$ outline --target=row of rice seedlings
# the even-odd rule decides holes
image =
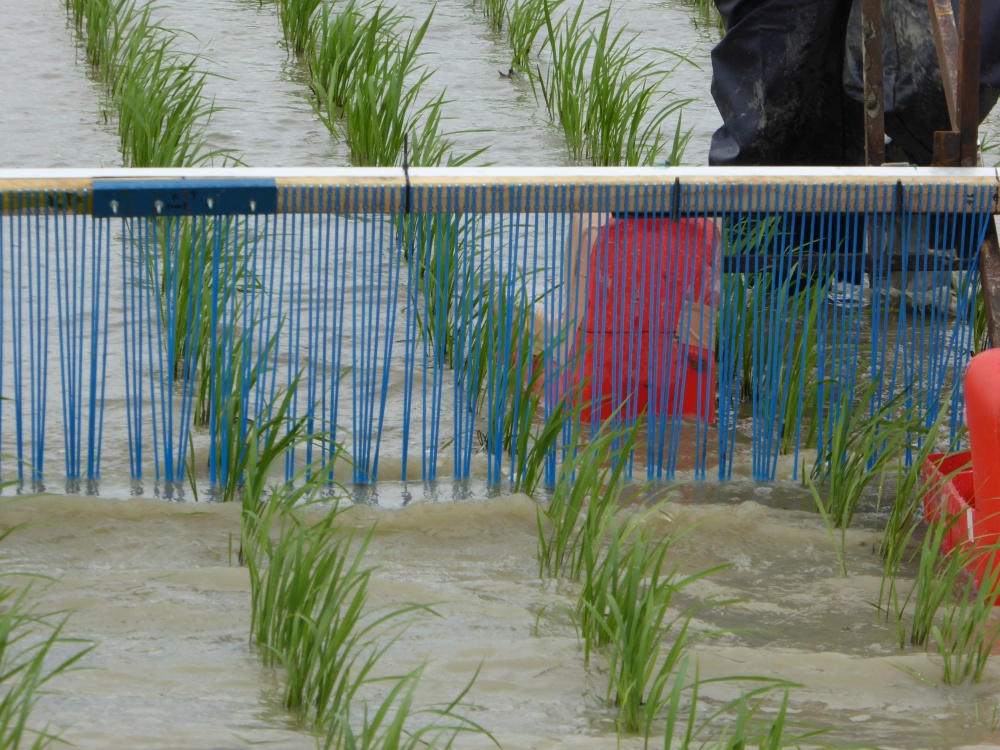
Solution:
[[[944,544],[958,517],[941,519],[929,525],[919,551],[918,563],[912,595],[913,609],[910,643],[915,646],[926,645],[933,629],[938,610],[951,600],[958,580],[962,575],[969,556],[958,549],[944,554]]]
[[[603,545],[608,535],[611,523],[620,510],[627,460],[634,444],[637,427],[625,431],[609,428],[606,421],[599,432],[588,442],[583,442],[583,426],[574,419],[573,434],[558,473],[557,481],[547,504],[538,509],[538,551],[540,575],[559,576],[578,582],[582,576],[588,576],[584,583],[585,591],[595,583],[589,578],[594,575]]]
[[[913,598],[913,612],[910,645],[930,647],[931,640],[942,659],[943,683],[955,685],[970,679],[977,683],[981,681],[987,662],[1000,635],[1000,626],[991,616],[1000,578],[1000,569],[992,567],[1000,548],[997,544],[983,550],[970,545],[961,545],[944,554],[945,541],[959,520],[958,516],[936,519],[929,527],[920,547],[918,565],[913,589],[908,598]],[[986,571],[980,586],[968,575],[967,570],[975,564],[984,565]],[[901,648],[904,630],[900,627]]]
[[[886,618],[894,616],[899,646],[930,646],[931,640],[942,659],[945,684],[958,684],[970,678],[975,682],[980,681],[993,646],[1000,637],[1000,630],[990,617],[1000,575],[1000,569],[992,568],[997,549],[961,545],[944,554],[944,545],[949,536],[955,536],[956,524],[963,521],[958,517],[940,517],[929,525],[916,551],[917,567],[913,585],[905,597],[901,597],[897,580],[909,546],[916,534],[923,516],[922,500],[925,495],[937,496],[941,486],[969,466],[958,467],[929,485],[923,482],[920,469],[933,450],[945,420],[943,409],[914,454],[911,466],[905,467],[902,454],[898,458],[896,498],[885,523],[879,547],[884,559],[884,572],[878,607]],[[976,564],[982,564],[986,572],[979,587],[966,571]],[[912,618],[909,640],[906,636],[904,612],[912,601]],[[951,442],[949,450],[954,448],[960,436]]]
[[[398,28],[405,18],[394,6],[374,5],[356,0],[349,0],[336,12],[333,4],[323,4],[312,20],[309,30],[310,35],[304,58],[309,70],[311,88],[314,95],[314,108],[324,125],[332,132],[337,132],[342,110],[346,106],[353,81],[373,75],[381,61],[391,56]]]
[[[622,503],[625,463],[636,431],[634,427],[625,433],[604,429],[590,442],[582,445],[579,432],[573,433],[551,502],[538,512],[540,574],[558,575],[581,583],[575,612],[587,662],[596,650],[608,658],[607,702],[615,707],[619,734],[642,732],[646,747],[665,715],[664,748],[673,747],[679,730],[682,734],[681,747],[710,747],[712,733],[720,736],[718,747],[732,747],[723,741],[769,738],[773,747],[784,747],[812,734],[791,737],[785,730],[783,709],[775,722],[758,721],[765,694],[790,685],[770,678],[742,678],[762,684],[715,711],[707,721],[699,718],[696,677],[690,684],[687,676],[691,647],[714,633],[693,631],[691,624],[700,603],[677,610],[674,606],[675,594],[726,567],[720,566],[683,577],[676,566],[668,569],[665,561],[673,543],[684,533],[659,536],[645,522],[663,511],[659,503],[639,511]],[[682,719],[680,711],[683,693],[690,693],[690,711]],[[718,734],[717,719],[735,712],[736,716]],[[713,607],[729,603],[715,601]]]
[[[454,143],[444,126],[445,90],[427,99],[425,94],[434,72],[420,63],[420,46],[433,18],[433,9],[423,22],[402,35],[401,30],[405,17],[394,8],[380,4],[350,0],[337,12],[327,3],[311,15],[308,27],[309,41],[303,46],[317,115],[329,130],[346,141],[353,163],[365,166],[398,166],[404,159],[415,166],[462,165],[478,157],[486,148],[462,155],[451,153]],[[449,308],[453,297],[435,293],[441,288],[453,288],[461,217],[445,214],[421,215],[415,224],[403,217],[396,228],[409,260],[419,256],[418,287],[414,294],[433,304],[440,299]],[[443,317],[432,313],[419,329],[437,348],[444,342],[444,355],[447,360],[454,331],[452,317],[446,309]],[[280,8],[296,0],[279,0]],[[439,276],[437,266],[447,269],[445,276]]]
[[[252,424],[242,437],[245,472],[238,489],[241,501],[241,563],[248,567],[251,585],[251,642],[259,648],[263,663],[284,669],[283,703],[302,724],[321,731],[321,748],[415,748],[432,736],[441,747],[449,747],[460,733],[475,733],[492,738],[485,729],[462,715],[458,709],[475,680],[474,675],[455,700],[446,705],[414,706],[415,693],[423,666],[399,677],[388,678],[375,674],[379,662],[409,624],[409,616],[428,607],[415,603],[370,612],[367,606],[369,585],[374,569],[364,563],[373,528],[359,539],[341,524],[341,517],[349,506],[335,503],[332,508],[316,508],[327,489],[321,478],[329,476],[340,451],[335,450],[324,460],[303,468],[290,480],[268,490],[269,478],[295,444],[315,438],[306,431],[306,417],[289,418],[297,378],[266,411],[270,418]],[[373,709],[367,695],[373,685],[390,683],[392,687]]]
[[[538,75],[543,97],[550,118],[563,130],[571,159],[596,166],[635,166],[656,164],[668,149],[666,164],[680,164],[690,133],[682,130],[681,110],[691,100],[673,98],[673,91],[664,89],[665,81],[685,58],[678,56],[678,64],[668,69],[653,61],[643,62],[645,52],[633,48],[636,37],[626,37],[626,27],[612,33],[610,8],[584,20],[583,6],[579,5],[574,12],[568,12],[555,22],[551,8],[545,7],[545,17],[550,62],[544,75]],[[664,138],[663,127],[673,115],[677,117],[672,142]],[[590,25],[595,21],[600,21],[596,29]]]
[[[489,27],[497,34],[502,33],[505,27],[507,40],[512,52],[510,73],[516,70],[529,76],[534,74],[530,64],[530,58],[540,31],[545,27],[546,12],[550,13],[562,4],[565,0],[482,0],[482,11]]]
[[[729,345],[738,353],[732,360],[731,380],[738,384],[738,399],[743,402],[753,397],[755,384],[765,379],[766,368],[775,360],[759,356],[760,350],[773,346],[773,336],[766,325],[767,321],[778,321],[782,331],[781,354],[776,358],[777,370],[768,376],[782,385],[777,406],[776,420],[781,454],[791,454],[800,445],[812,445],[817,437],[818,420],[818,323],[821,309],[826,305],[831,280],[820,278],[804,282],[801,262],[792,262],[787,269],[778,270],[768,264],[759,269],[752,268],[762,253],[766,254],[776,240],[780,225],[774,218],[755,221],[726,222],[723,245],[731,255],[743,257],[750,266],[742,273],[723,274],[721,281],[723,302],[717,315],[715,352],[721,350],[719,336],[730,336]],[[736,311],[746,310],[752,314],[737,315],[723,327],[721,317],[723,308]],[[728,326],[736,328],[732,333],[723,333]]]
[[[521,288],[513,292],[507,283],[499,288],[494,305],[480,304],[472,321],[471,356],[463,365],[477,368],[470,374],[480,410],[488,403],[491,413],[501,403],[505,405],[503,422],[500,426],[500,448],[511,455],[511,489],[533,496],[541,486],[548,471],[555,471],[557,452],[570,429],[576,430],[569,442],[574,445],[580,443],[580,423],[581,405],[572,403],[572,396],[559,399],[540,420],[546,395],[546,378],[557,379],[553,372],[546,375],[540,353],[544,336],[539,328],[545,324],[535,318],[535,303],[527,289],[531,283],[526,274],[512,284]],[[490,424],[486,447],[492,448],[498,425]],[[494,375],[492,387],[486,382],[487,371],[492,368]]]
[[[78,668],[80,661],[98,645],[91,641],[64,635],[69,615],[41,612],[32,599],[39,576],[5,571],[0,577],[7,580],[26,579],[21,585],[0,583],[0,748],[41,750],[63,741],[47,727],[39,728],[33,725],[33,711],[48,685],[58,677]],[[17,525],[0,532],[0,543],[18,530]]]
[[[346,716],[336,716],[321,744],[324,750],[339,750],[346,747],[355,750],[422,750],[426,748],[439,748],[443,750],[453,747],[461,735],[468,734],[484,736],[492,740],[494,745],[500,746],[486,729],[457,712],[474,681],[475,676],[451,703],[414,707],[415,694],[424,667],[419,667],[397,679],[382,702],[372,710],[367,702],[361,705],[362,716],[357,731]],[[424,717],[429,717],[428,723],[420,723]],[[415,718],[420,726],[412,727]]]
[[[197,69],[199,58],[186,55],[177,50],[178,32],[166,29],[152,18],[153,5],[138,6],[135,0],[67,0],[67,6],[84,41],[94,75],[102,82],[117,122],[121,150],[126,167],[202,167],[222,156],[224,163],[240,163],[229,150],[210,149],[206,130],[217,106],[205,93],[207,74]],[[133,242],[146,242],[150,282],[157,291],[163,321],[176,317],[169,345],[176,379],[197,378],[194,424],[208,427],[213,409],[226,400],[222,373],[217,371],[219,341],[231,343],[231,334],[242,321],[242,306],[235,295],[237,287],[248,284],[246,265],[246,223],[239,243],[231,241],[238,233],[234,218],[198,222],[182,218],[147,220],[143,238],[131,237]],[[231,309],[230,330],[213,333],[217,310]],[[205,272],[207,266],[218,273]]]
[[[216,105],[203,94],[207,75],[197,69],[198,58],[182,54],[176,48],[178,33],[164,28],[152,19],[152,5],[138,6],[135,0],[66,0],[66,5],[84,42],[95,77],[103,83],[118,122],[121,149],[125,165],[132,167],[201,167],[227,151],[210,150],[206,132]]]
[[[306,0],[277,0],[289,49],[307,61],[317,114],[331,132],[345,139],[355,164],[365,166],[395,166],[404,156],[404,143],[409,139],[409,162],[417,166],[460,165],[474,158],[483,151],[461,156],[450,154],[453,143],[442,127],[446,92],[424,99],[424,90],[434,72],[419,63],[419,49],[434,12],[404,36],[398,32],[404,17],[394,8],[378,3],[349,1],[338,13],[331,4],[314,4]],[[285,17],[295,20],[285,26]]]

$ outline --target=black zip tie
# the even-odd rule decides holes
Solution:
[[[404,134],[403,155],[403,169],[405,181],[404,206],[404,215],[408,216],[411,212],[411,191],[412,189],[408,169],[409,169],[408,156],[408,134]]]
[[[672,194],[671,195],[671,211],[670,218],[677,220],[681,214],[681,208],[680,204],[681,198],[681,185],[679,177],[675,177]]]

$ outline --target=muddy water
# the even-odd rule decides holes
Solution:
[[[1,569],[46,573],[57,580],[37,596],[45,608],[73,611],[68,632],[99,641],[85,671],[65,677],[39,707],[39,717],[81,748],[230,748],[249,744],[288,748],[315,746],[278,706],[278,680],[247,647],[249,595],[245,572],[230,565],[230,543],[239,530],[235,507],[47,496],[0,507],[0,531],[18,523],[43,522],[18,531],[0,547]],[[874,617],[879,581],[870,531],[848,535],[848,577],[840,576],[829,538],[799,487],[738,481],[725,485],[694,483],[683,488],[671,525],[700,524],[678,545],[676,559],[686,573],[725,562],[732,567],[702,583],[694,594],[747,601],[703,614],[698,626],[740,629],[698,649],[702,675],[762,674],[800,682],[791,699],[794,718],[812,726],[834,728],[833,740],[907,748],[995,744],[991,724],[1000,695],[1000,667],[992,664],[982,685],[952,689],[939,686],[940,664],[921,652],[897,651],[895,631]],[[615,734],[602,704],[604,664],[585,665],[575,633],[558,606],[573,602],[573,587],[539,580],[535,559],[535,509],[528,498],[491,499],[479,484],[405,485],[387,482],[366,499],[391,510],[354,509],[359,527],[380,523],[370,557],[378,565],[373,602],[433,601],[442,618],[420,618],[391,652],[393,672],[429,660],[420,697],[427,701],[449,699],[482,666],[470,699],[478,707],[470,714],[509,748],[612,747]],[[210,92],[224,108],[209,126],[213,145],[232,150],[253,166],[347,165],[347,151],[311,115],[302,71],[285,56],[273,7],[253,0],[163,0],[160,11],[166,25],[193,33],[181,43],[205,56]],[[120,163],[114,131],[103,122],[99,89],[88,79],[60,2],[24,3],[0,0],[0,70],[18,70],[0,83],[0,166],[112,166]],[[462,0],[441,0],[426,42],[436,86],[447,86],[454,130],[459,152],[490,145],[478,163],[566,164],[564,145],[524,82],[502,79],[509,53],[504,40],[490,34],[475,8]],[[703,164],[718,117],[708,95],[712,31],[696,28],[681,0],[632,0],[615,18],[643,31],[643,42],[685,52],[699,67],[684,65],[671,79],[678,96],[695,98],[684,119],[695,130],[686,161]],[[406,5],[412,16],[423,17],[432,5],[423,0]],[[734,688],[716,687],[708,698],[732,697]]]
[[[3,546],[4,569],[43,572],[58,579],[36,598],[47,608],[73,610],[70,631],[100,641],[87,669],[60,680],[37,713],[80,748],[206,748],[243,746],[312,747],[312,739],[278,709],[277,675],[263,668],[247,645],[249,596],[246,572],[230,564],[229,543],[239,524],[235,506],[178,504],[144,500],[118,502],[72,497],[26,498],[3,508],[0,526],[43,521],[15,533]],[[706,641],[697,651],[702,676],[767,675],[795,681],[791,715],[805,726],[835,727],[831,740],[909,748],[992,744],[991,720],[1000,690],[1000,674],[992,667],[980,686],[950,689],[939,686],[940,664],[921,651],[897,651],[894,630],[876,619],[872,607],[880,582],[868,531],[853,531],[847,538],[848,577],[840,575],[828,536],[813,514],[775,510],[749,502],[672,506],[657,522],[664,530],[698,524],[678,545],[673,559],[686,573],[723,563],[732,567],[698,585],[696,596],[745,599],[744,603],[709,611],[696,622],[697,628],[726,627],[740,631]],[[379,566],[371,603],[433,602],[440,617],[420,616],[389,654],[394,671],[428,661],[420,695],[424,701],[444,700],[465,684],[481,663],[483,668],[470,696],[470,716],[491,730],[505,748],[610,747],[615,740],[610,717],[601,707],[606,666],[598,659],[586,667],[575,631],[560,609],[573,603],[574,587],[538,579],[535,557],[535,508],[528,497],[509,497],[473,504],[417,504],[393,512],[354,507],[350,520],[363,530],[379,521],[369,558]],[[722,684],[704,691],[709,701],[733,698],[736,687]],[[900,668],[923,674],[925,683]],[[469,739],[461,747],[482,746]]]

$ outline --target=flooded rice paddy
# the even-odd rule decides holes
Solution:
[[[133,498],[123,469],[101,498],[70,496],[24,497],[0,507],[0,531],[25,523],[0,546],[2,571],[43,573],[54,580],[36,597],[46,609],[72,612],[67,632],[98,641],[83,670],[60,679],[38,706],[38,718],[78,748],[312,748],[316,740],[280,708],[280,674],[265,668],[248,644],[250,595],[247,573],[232,559],[240,528],[237,506]],[[939,660],[920,649],[898,650],[895,629],[875,613],[882,576],[869,514],[846,537],[847,576],[841,574],[833,545],[804,488],[788,480],[765,486],[741,478],[729,483],[689,483],[679,486],[658,525],[692,529],[674,549],[671,558],[686,574],[724,563],[730,567],[687,590],[691,597],[741,600],[700,614],[695,626],[730,630],[696,648],[702,677],[743,674],[776,676],[793,682],[791,717],[803,726],[832,729],[829,742],[905,748],[993,747],[997,744],[1000,662],[990,665],[980,686],[944,687]],[[585,664],[576,629],[563,610],[576,602],[574,586],[538,576],[535,501],[522,496],[489,497],[481,482],[422,484],[380,483],[347,517],[362,530],[378,524],[368,559],[377,566],[372,603],[431,602],[441,617],[420,616],[391,650],[386,669],[397,673],[427,661],[420,701],[447,701],[482,667],[469,698],[473,717],[506,748],[608,748],[616,745],[613,719],[603,703],[606,663]],[[311,113],[304,74],[283,52],[275,8],[255,0],[164,0],[156,7],[166,26],[187,32],[180,43],[203,54],[212,73],[209,92],[222,107],[210,129],[213,147],[234,149],[251,166],[345,166],[348,154]],[[0,167],[119,166],[114,126],[105,123],[99,86],[90,80],[61,2],[22,3],[0,0],[0,69],[8,71],[0,85]],[[491,145],[479,163],[546,165],[567,163],[562,136],[549,124],[526,82],[500,78],[510,59],[505,42],[488,31],[479,11],[464,0],[439,1],[425,45],[438,87],[447,87],[459,151]],[[703,164],[718,118],[709,94],[712,29],[697,28],[683,0],[631,0],[617,12],[651,46],[666,45],[691,59],[672,79],[678,96],[694,98],[684,113],[693,135],[685,161]],[[735,687],[719,684],[704,692],[711,701],[733,698]],[[428,12],[431,4],[422,0],[406,7],[416,17]],[[461,738],[459,747],[488,746],[482,739]]]

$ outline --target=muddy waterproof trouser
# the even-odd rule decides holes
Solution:
[[[712,92],[725,124],[713,136],[709,160],[712,165],[859,165],[863,158],[863,117],[860,102],[860,10],[849,0],[715,0],[728,32],[712,52],[713,72]],[[950,128],[926,0],[883,0],[886,132],[902,153],[892,156],[925,165],[930,163],[933,132]],[[985,118],[1000,93],[1000,0],[982,0],[981,118]]]

